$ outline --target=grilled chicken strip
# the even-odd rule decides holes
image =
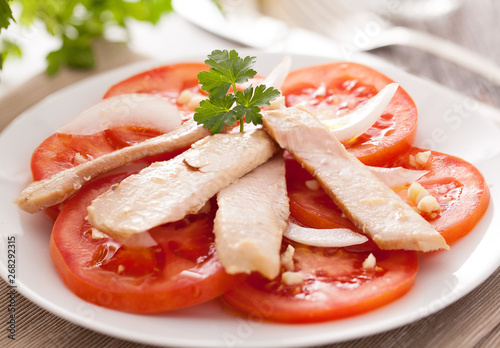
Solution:
[[[280,251],[282,236],[288,224],[289,210],[289,200],[287,194],[284,161],[281,152],[272,159],[256,168],[252,171],[220,191],[217,195],[218,208],[214,222],[215,242],[220,261],[228,274],[259,272],[268,279],[274,279],[280,272]]]
[[[143,158],[173,151],[179,149],[187,147],[202,138],[210,134],[208,130],[197,125],[195,121],[189,120],[178,128],[170,132],[134,145],[129,147],[123,148],[58,173],[49,178],[31,183],[19,196],[15,202],[20,208],[30,213],[35,213],[53,205],[61,203],[70,197],[89,181],[94,178],[109,171],[129,163]]]
[[[449,249],[443,237],[423,218],[386,185],[382,183],[358,160],[347,152],[343,145],[313,116],[306,112],[295,108],[265,112],[263,122],[268,132],[278,143],[282,147],[287,149],[308,171],[314,175],[326,192],[345,214],[361,231],[370,236],[375,243],[382,249],[400,249],[426,251],[441,249]]]
[[[212,197],[223,188],[266,161],[279,149],[263,129],[252,132],[233,134],[218,134],[207,137],[193,144],[190,149],[168,161],[154,163],[137,174],[127,178],[96,199],[88,208],[88,220],[94,227],[116,239],[124,240],[133,235],[162,224],[182,219],[185,215],[195,213]]]

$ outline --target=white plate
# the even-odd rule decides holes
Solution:
[[[361,61],[382,71],[401,84],[415,100],[420,110],[420,122],[416,144],[463,157],[479,167],[491,188],[492,200],[486,215],[472,233],[452,246],[450,252],[437,252],[421,258],[420,268],[414,288],[400,300],[375,311],[352,318],[310,325],[290,325],[253,321],[231,315],[221,307],[219,302],[214,301],[188,309],[156,315],[135,315],[104,309],[82,301],[66,289],[50,261],[48,250],[51,222],[42,214],[30,215],[19,210],[12,202],[30,181],[29,160],[33,149],[59,126],[83,109],[99,99],[110,85],[134,73],[156,66],[157,62],[144,62],[109,72],[73,85],[47,98],[20,116],[0,135],[0,185],[2,194],[0,200],[1,254],[0,273],[7,279],[7,236],[17,236],[17,284],[20,292],[35,303],[55,314],[79,325],[110,335],[134,341],[160,345],[208,347],[234,346],[249,347],[294,347],[336,342],[372,334],[398,327],[434,313],[460,298],[483,282],[500,264],[500,254],[497,249],[500,242],[500,213],[496,211],[496,201],[500,196],[500,185],[496,184],[500,175],[500,132],[492,122],[481,116],[496,112],[436,85],[412,76],[368,56],[362,56]],[[257,71],[265,74],[281,59],[280,55],[250,52],[258,56]],[[329,61],[320,57],[293,56],[294,68]]]

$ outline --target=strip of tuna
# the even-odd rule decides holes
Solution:
[[[293,108],[266,112],[263,119],[267,131],[278,143],[282,147],[287,149],[308,171],[314,175],[326,192],[352,222],[364,233],[370,236],[375,243],[382,249],[398,249],[428,251],[440,249],[449,249],[443,237],[423,218],[386,185],[380,182],[365,165],[348,153],[342,144],[313,116],[306,112]]]
[[[220,261],[228,274],[259,272],[268,279],[274,279],[280,272],[280,252],[282,236],[287,224],[289,213],[289,202],[286,186],[284,161],[280,153],[272,159],[256,168],[252,171],[220,191],[217,195],[218,210],[214,222],[214,229],[216,246]]]
[[[88,209],[88,219],[93,226],[114,238],[123,240],[134,234],[142,232],[159,225],[182,219],[185,215],[195,213],[206,204],[208,200],[223,188],[269,159],[279,149],[263,129],[252,132],[233,134],[218,134],[207,137],[193,144],[190,149],[168,161],[154,163],[137,174],[129,177],[96,199]]]
[[[173,131],[128,147],[120,149],[111,153],[107,154],[58,173],[50,178],[31,183],[19,196],[15,202],[20,208],[30,213],[35,213],[53,205],[61,203],[73,195],[84,185],[89,181],[100,175],[124,165],[143,158],[169,152],[187,147],[210,134],[208,130],[197,125],[193,120],[189,120],[181,126]]]

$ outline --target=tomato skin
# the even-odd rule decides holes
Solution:
[[[281,281],[281,275],[274,280],[270,281],[254,273],[241,285],[231,290],[223,296],[228,305],[245,314],[263,318],[267,320],[289,323],[304,323],[317,322],[342,318],[364,313],[390,303],[408,292],[412,286],[418,269],[417,253],[407,251],[380,251],[371,243],[362,246],[346,248],[325,248],[311,247],[290,242],[295,248],[294,258],[295,264],[295,272],[299,271],[303,272],[304,282],[299,285],[284,285]],[[378,268],[370,270],[363,269],[362,263],[371,252],[376,257]],[[285,240],[283,249],[289,244]]]
[[[435,218],[423,215],[436,230],[440,232],[448,244],[452,243],[462,238],[469,233],[484,215],[489,205],[490,193],[484,178],[477,168],[470,163],[458,157],[438,152],[432,150],[429,161],[423,166],[414,167],[410,162],[410,156],[428,150],[417,148],[413,148],[405,154],[401,156],[388,166],[400,166],[411,169],[429,170],[428,174],[417,180],[433,196],[437,199],[442,209]],[[396,192],[411,205],[407,196],[407,188],[402,188]]]
[[[57,270],[67,287],[78,296],[87,301],[105,307],[122,311],[138,313],[154,313],[190,306],[216,298],[243,280],[244,276],[231,276],[225,272],[216,255],[212,230],[213,211],[209,214],[202,214],[186,217],[187,223],[183,221],[165,225],[150,230],[150,234],[158,243],[156,247],[128,249],[121,247],[109,238],[95,240],[89,236],[89,226],[85,219],[87,212],[86,208],[95,197],[109,189],[112,184],[119,182],[129,174],[120,174],[94,181],[86,186],[65,204],[54,225],[49,248],[51,258]],[[126,260],[127,256],[138,256],[145,255],[144,259]],[[125,251],[115,257],[117,249]],[[120,265],[125,265],[125,269],[120,270]],[[127,274],[128,266],[133,266]]]
[[[198,81],[197,74],[209,68],[206,64],[195,62],[180,63],[162,66],[142,72],[119,82],[109,88],[103,98],[107,98],[118,95],[128,93],[137,93],[160,94],[168,96],[174,95],[178,95],[182,90],[191,88],[198,85]]]
[[[340,116],[344,115],[360,103],[373,96],[386,86],[394,81],[381,73],[363,65],[350,62],[338,62],[328,64],[313,66],[293,71],[289,74],[282,87],[282,92],[289,107],[304,101],[310,109],[331,108]],[[408,150],[412,146],[415,136],[418,116],[415,104],[409,95],[400,86],[384,113],[376,123],[364,134],[344,144],[349,152],[368,165],[381,165]],[[319,89],[323,84],[326,89],[326,97],[314,97],[313,93]]]

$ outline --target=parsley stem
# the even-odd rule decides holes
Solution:
[[[240,133],[244,133],[244,120],[242,119],[240,119]],[[236,91],[237,91],[236,87],[236,83],[234,82],[232,83],[233,91],[234,95],[236,95]]]

